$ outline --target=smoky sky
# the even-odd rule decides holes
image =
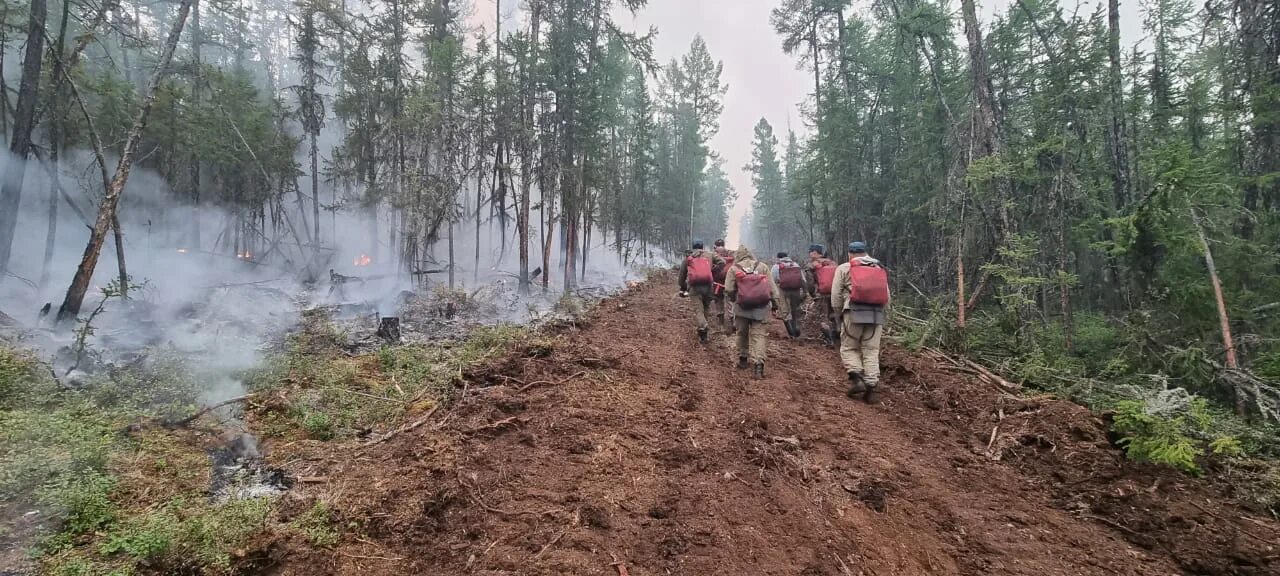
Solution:
[[[797,69],[797,59],[783,52],[781,40],[770,24],[770,13],[782,0],[652,0],[634,16],[622,9],[615,11],[615,20],[625,29],[642,32],[656,26],[658,33],[654,41],[654,56],[661,65],[686,53],[695,35],[702,35],[713,57],[724,63],[722,82],[728,85],[719,132],[710,143],[725,161],[725,167],[739,198],[731,211],[727,239],[730,246],[738,244],[741,219],[749,212],[755,190],[745,166],[750,162],[754,127],[761,118],[769,120],[779,141],[779,153],[784,152],[789,126],[802,141],[808,131],[800,106],[812,95],[812,73]],[[1143,41],[1141,27],[1144,12],[1139,0],[1120,0],[1122,42],[1129,47]],[[1006,13],[1015,0],[991,0],[979,3],[979,17],[985,34],[997,14]],[[471,23],[493,29],[495,0],[475,0]],[[1085,18],[1096,10],[1105,10],[1105,2],[1062,0],[1065,19],[1076,13]],[[503,0],[504,28],[509,31],[523,22],[517,0]],[[964,38],[959,15],[959,1],[950,1],[956,27],[955,41],[963,46]],[[862,12],[870,10],[871,0],[854,0],[853,11]]]

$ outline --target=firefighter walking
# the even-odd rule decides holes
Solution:
[[[726,274],[725,291],[729,300],[734,303],[734,321],[737,334],[738,369],[753,368],[756,379],[763,379],[767,349],[767,325],[770,314],[778,309],[778,295],[776,286],[770,279],[769,268],[765,263],[757,261],[746,246],[741,246],[737,252],[734,266]]]
[[[715,308],[720,329],[729,334],[735,333],[735,326],[732,313],[732,302],[727,299],[725,285],[727,271],[732,268],[735,260],[735,253],[725,247],[725,240],[717,239],[714,243],[714,252],[716,257],[720,258],[721,262],[713,266],[714,283],[713,294],[713,303]]]
[[[837,346],[840,321],[839,308],[832,308],[832,288],[838,264],[825,256],[826,251],[825,246],[818,244],[812,244],[809,249],[809,261],[805,268],[807,287],[810,297],[815,298],[821,319],[822,325],[823,337],[828,346]]]
[[[865,242],[853,242],[848,246],[849,260],[837,268],[830,300],[833,309],[841,311],[842,325],[840,355],[850,383],[849,398],[861,398],[872,404],[879,402],[880,360],[880,345],[890,297],[887,273],[879,261],[868,255]]]
[[[805,298],[805,289],[806,285],[803,268],[797,263],[785,252],[778,252],[777,257],[777,263],[771,268],[771,279],[777,286],[781,296],[778,300],[780,310],[779,315],[783,320],[788,333],[793,338],[799,338],[801,334],[800,329],[800,316]]]
[[[704,344],[708,343],[708,317],[714,294],[714,277],[713,270],[717,265],[723,267],[725,262],[713,252],[705,250],[703,240],[694,240],[691,250],[682,263],[679,275],[680,295],[687,297],[692,296],[699,341]]]

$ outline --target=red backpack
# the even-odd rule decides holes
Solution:
[[[771,290],[767,275],[754,272],[746,272],[739,266],[735,272],[737,296],[736,295],[736,304],[745,309],[757,309],[768,305],[772,299]]]
[[[835,274],[837,269],[835,263],[827,259],[822,259],[817,262],[814,270],[817,283],[817,292],[824,295],[831,295],[833,286]]]
[[[724,262],[722,266],[715,268],[714,273],[715,282],[723,285],[725,281],[727,271],[733,268],[735,260],[735,256],[732,252],[724,251],[726,252],[720,255]]]
[[[712,262],[707,258],[696,256],[689,256],[687,259],[687,281],[689,285],[704,286],[712,284],[713,280],[712,267]]]
[[[803,270],[799,266],[794,264],[788,265],[779,263],[779,285],[781,289],[788,290],[796,290],[804,288]]]
[[[887,305],[889,301],[889,291],[887,271],[877,264],[865,264],[855,259],[850,259],[850,292],[849,301],[856,304],[882,306]]]

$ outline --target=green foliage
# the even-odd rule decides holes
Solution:
[[[36,360],[9,348],[0,347],[0,410],[9,408],[20,401],[36,378]]]
[[[1224,436],[1215,439],[1209,443],[1209,447],[1210,453],[1216,456],[1227,457],[1241,457],[1245,455],[1244,447],[1237,438],[1229,436]]]
[[[314,505],[292,522],[290,526],[304,535],[311,544],[321,547],[331,547],[339,541],[340,533],[332,513],[325,502],[317,500]]]
[[[454,393],[456,383],[466,367],[486,360],[529,338],[529,328],[509,325],[476,328],[459,342],[440,342],[381,347],[373,356],[350,357],[338,348],[341,340],[328,323],[313,323],[290,339],[289,351],[248,376],[247,385],[252,390],[261,392],[288,386],[286,406],[260,414],[267,435],[286,436],[299,431],[312,439],[327,440],[346,438],[360,431],[393,422],[407,411],[428,408],[431,402],[442,401]]]
[[[1173,418],[1149,413],[1145,403],[1140,401],[1124,401],[1117,405],[1114,420],[1114,430],[1125,436],[1120,441],[1130,458],[1172,466],[1189,473],[1200,474],[1200,469],[1194,460],[1204,452],[1184,433],[1189,424],[1186,415],[1179,415]]]
[[[127,519],[113,526],[99,547],[99,553],[106,555],[123,555],[139,565],[160,567],[170,572],[182,570],[198,570],[208,573],[227,573],[231,567],[230,551],[244,545],[249,538],[263,530],[271,506],[268,499],[251,499],[216,505],[181,498],[166,503],[154,511]]]
[[[115,504],[109,498],[116,485],[115,478],[97,470],[87,469],[74,476],[60,476],[52,479],[38,489],[36,493],[37,501],[46,506],[51,506],[61,511],[64,517],[63,531],[55,536],[46,546],[64,544],[67,538],[85,534],[103,527],[115,519],[118,512]]]

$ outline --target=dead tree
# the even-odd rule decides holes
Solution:
[[[1200,217],[1193,206],[1190,210],[1190,215],[1202,247],[1204,258],[1214,292],[1225,351],[1225,362],[1226,368],[1233,370],[1239,368],[1233,339],[1230,329],[1230,322],[1220,281],[1209,243]]]
[[[159,86],[166,74],[184,26],[193,6],[197,0],[183,0],[165,43],[162,54],[151,77],[140,108],[130,130],[114,176],[100,205],[98,214],[86,249],[58,313],[57,322],[61,324],[66,320],[77,316],[97,264],[107,232],[112,226],[121,195],[128,178],[151,109],[154,104]]]

